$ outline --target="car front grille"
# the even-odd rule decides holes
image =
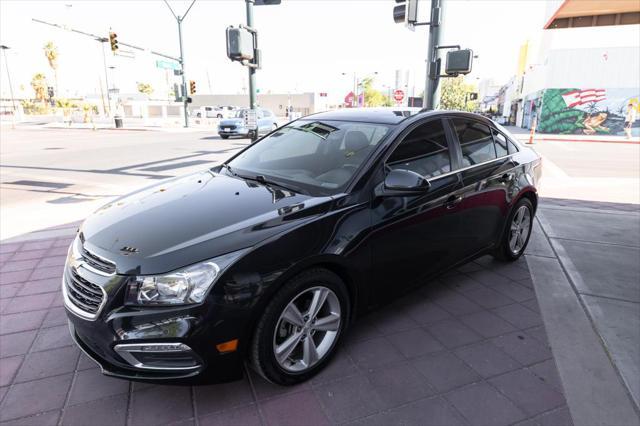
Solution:
[[[116,270],[116,265],[112,262],[95,254],[90,252],[83,247],[82,247],[81,251],[81,255],[85,263],[92,268],[109,275],[114,274]]]
[[[220,126],[223,130],[234,130],[236,129],[236,125],[224,125]]]
[[[82,316],[90,318],[95,318],[98,314],[105,300],[105,294],[101,287],[88,281],[79,275],[74,266],[67,268],[64,281],[67,299],[75,308],[74,311]]]

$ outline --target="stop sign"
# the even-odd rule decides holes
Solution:
[[[393,95],[394,99],[398,102],[401,102],[404,98],[404,91],[400,89],[396,89],[395,91],[394,89]]]

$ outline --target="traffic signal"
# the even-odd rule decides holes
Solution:
[[[109,35],[110,47],[113,53],[114,52],[115,53],[119,49],[118,44],[117,38],[117,34],[113,32],[110,32]]]
[[[393,13],[393,18],[395,23],[404,23],[411,28],[417,21],[417,4],[418,0],[395,0],[398,5],[394,6]]]
[[[446,55],[445,74],[456,76],[460,74],[466,75],[470,73],[472,69],[473,55],[473,51],[470,49],[460,49],[458,50],[454,50],[448,51]]]
[[[196,83],[194,80],[190,80],[189,83],[189,93],[192,95],[196,94]]]
[[[231,26],[226,29],[226,36],[227,56],[234,61],[244,61],[242,60],[252,61],[255,55],[253,34],[244,28],[235,28]]]

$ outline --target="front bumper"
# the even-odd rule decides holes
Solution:
[[[174,339],[142,338],[134,339],[135,344],[127,340],[117,339],[116,335],[103,335],[100,331],[95,329],[96,324],[74,316],[67,310],[70,333],[74,341],[85,354],[100,366],[103,374],[131,380],[173,382],[181,384],[190,383],[210,383],[223,382],[240,379],[243,373],[243,361],[239,351],[231,353],[222,354],[210,352],[206,353],[193,347],[200,347],[196,340],[184,339],[180,341]],[[182,357],[179,361],[179,365],[172,365],[173,359],[169,358],[163,358],[161,364],[148,363],[149,357],[154,352],[148,352],[143,355],[148,358],[141,357],[139,353],[123,351],[123,347],[153,347],[161,345],[175,345],[182,344],[189,348],[189,351],[173,353],[178,355],[188,353],[188,357]],[[193,366],[186,366],[184,358],[192,360]],[[105,344],[105,338],[113,342]]]
[[[243,370],[242,350],[246,339],[241,335],[246,325],[246,315],[238,313],[212,301],[199,305],[167,307],[134,307],[124,306],[124,293],[130,277],[119,275],[107,275],[99,274],[70,257],[66,266],[62,284],[66,310],[71,334],[78,346],[99,365],[104,374],[133,380],[178,381],[192,380],[196,382],[222,382],[241,378]],[[71,267],[78,281],[89,282],[103,290],[105,297],[100,309],[92,316],[83,315],[67,293],[66,281],[71,279]],[[216,345],[238,338],[241,344],[235,352],[221,353],[216,349]]]
[[[237,128],[228,130],[224,130],[224,128],[218,128],[218,135],[223,136],[235,136],[248,137],[249,133],[250,133],[248,129],[244,128]]]

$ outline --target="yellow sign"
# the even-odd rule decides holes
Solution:
[[[517,69],[517,75],[520,76],[524,74],[527,63],[527,61],[529,41],[527,39],[521,46],[519,52],[518,64]]]

